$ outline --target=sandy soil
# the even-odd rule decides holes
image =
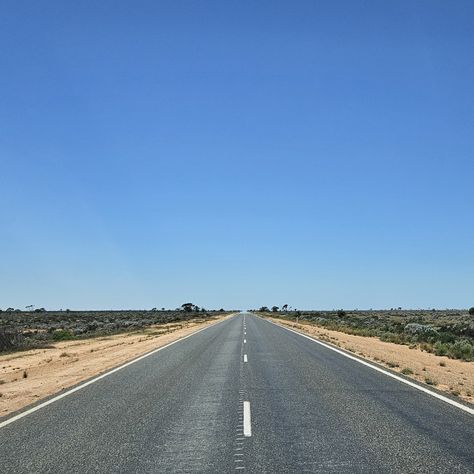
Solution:
[[[305,323],[296,323],[274,318],[267,318],[276,323],[288,326],[354,353],[359,356],[390,368],[391,370],[403,373],[410,369],[413,373],[405,373],[408,376],[424,383],[431,381],[433,386],[440,390],[459,396],[463,400],[474,403],[474,363],[451,359],[422,351],[416,348],[411,349],[407,346],[382,341],[376,338],[351,335],[336,331],[329,330]]]
[[[223,316],[208,320],[197,319],[154,326],[140,331],[104,337],[54,343],[51,348],[31,350],[9,354],[0,355],[0,418],[27,405],[108,370],[136,357],[187,335],[201,328],[215,323],[227,317]]]

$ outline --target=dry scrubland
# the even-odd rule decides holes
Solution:
[[[119,365],[138,356],[185,336],[202,327],[212,324],[225,317],[228,313],[209,312],[205,313],[165,312],[151,312],[127,311],[117,312],[1,313],[0,318],[4,344],[8,344],[9,351],[0,352],[0,417]]]
[[[289,326],[385,366],[402,374],[473,403],[474,399],[474,318],[467,310],[425,311],[411,311],[395,310],[393,311],[350,311],[274,312],[258,312],[262,316],[271,318],[275,322]]]
[[[74,340],[93,337],[104,336],[126,332],[136,331],[154,325],[188,320],[197,317],[206,319],[222,313],[213,311],[159,311],[155,310],[145,311],[68,311],[25,312],[9,311],[0,312],[0,352],[12,351],[43,347],[47,347],[52,343],[67,340]]]

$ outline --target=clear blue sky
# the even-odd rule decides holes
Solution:
[[[473,1],[217,1],[213,2],[149,1],[3,1],[0,5],[0,308],[33,304],[50,308],[125,308],[174,307],[188,301],[208,307],[244,308],[287,303],[298,308],[466,307],[474,305],[474,7]]]

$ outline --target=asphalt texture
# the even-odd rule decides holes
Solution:
[[[247,313],[234,316],[122,369],[0,429],[0,473],[84,473],[243,472],[276,473],[284,472],[349,473],[415,473],[474,472],[474,416],[267,321]],[[243,416],[243,401],[250,401],[251,423]],[[244,436],[245,424],[251,425],[251,436]]]

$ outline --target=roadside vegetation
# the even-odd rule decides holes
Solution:
[[[179,320],[162,324],[154,324],[133,330],[128,327],[124,330],[111,328],[116,334],[92,332],[88,332],[75,336],[74,331],[78,329],[84,320],[95,320],[106,324],[105,319],[119,320],[109,312],[95,313],[91,315],[76,313],[73,320],[63,319],[58,317],[37,321],[33,324],[55,323],[64,325],[68,322],[72,337],[71,341],[63,328],[57,331],[62,338],[58,341],[49,338],[46,342],[25,337],[25,342],[31,345],[30,350],[21,350],[0,352],[0,418],[5,415],[45,397],[97,375],[190,334],[197,329],[219,321],[229,313],[223,312],[207,312],[204,316],[200,313],[188,311],[186,317],[182,311],[178,316]],[[140,317],[140,323],[145,323],[144,316],[137,312],[128,312],[128,319],[134,320]],[[17,327],[25,323],[23,319],[16,323]],[[172,315],[160,314],[171,319]],[[21,349],[27,349],[24,344]]]
[[[31,311],[21,311],[10,308],[4,311],[0,311],[0,352],[11,352],[42,347],[47,347],[54,342],[105,336],[127,332],[137,331],[154,325],[185,321],[197,318],[205,320],[224,313],[223,309],[216,311],[209,311],[190,303],[186,303],[176,310],[154,309],[146,311],[73,311],[69,310],[61,311],[47,311],[43,309]]]
[[[384,311],[349,311],[345,310],[329,311],[280,311],[275,305],[270,312],[266,306],[256,312],[262,315],[298,322],[305,322],[316,326],[349,334],[370,337],[376,337],[383,341],[406,345],[441,356],[467,361],[474,361],[474,307],[467,310],[408,310],[396,309]]]

